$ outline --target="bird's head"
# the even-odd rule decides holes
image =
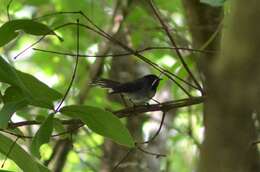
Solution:
[[[151,74],[152,75],[147,75],[143,77],[148,81],[149,86],[150,84],[153,91],[154,90],[155,90],[155,92],[159,84],[160,80],[162,80],[162,79],[155,75]]]

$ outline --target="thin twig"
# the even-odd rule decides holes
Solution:
[[[79,57],[95,57],[99,58],[110,57],[119,57],[129,55],[133,55],[133,52],[127,52],[129,53],[125,52],[127,53],[116,54],[100,55],[84,55],[80,54]],[[33,50],[42,52],[58,54],[59,55],[76,56],[76,54],[71,53],[67,53],[55,51],[39,49],[37,48],[33,48]],[[156,49],[168,49],[166,48],[172,49],[172,47],[147,47],[147,48],[139,50],[137,50],[134,52],[140,53],[142,52],[151,50]],[[174,74],[172,74],[174,77],[181,81],[189,86],[193,87],[193,88],[197,89],[198,88],[192,85],[188,82],[186,81]]]
[[[56,114],[59,110],[61,106],[65,100],[70,90],[75,79],[78,66],[79,56],[79,19],[77,19],[77,35],[76,40],[77,38],[76,42],[77,42],[76,50],[77,54],[76,58],[75,65],[71,79],[68,87],[63,97],[63,98],[58,105],[55,110],[55,112]]]
[[[124,53],[114,54],[96,55],[91,55],[79,54],[79,57],[94,57],[98,58],[113,57],[119,57],[124,56],[131,55],[134,53],[128,52],[122,52]],[[134,50],[138,53],[141,53],[146,51],[155,50],[169,50],[176,49],[175,47],[148,47],[138,50]],[[73,56],[77,56],[77,54],[70,53],[66,52],[61,52],[57,51],[47,50],[37,48],[33,48],[33,50],[43,52],[56,54],[61,55]],[[199,50],[187,48],[181,48],[179,47],[178,49],[183,50],[196,52],[203,53],[208,53],[212,54],[216,51]]]
[[[129,149],[127,152],[122,158],[113,168],[111,172],[113,172],[117,170],[117,169],[126,159],[135,149]]]
[[[177,47],[177,45],[172,35],[171,34],[169,29],[167,25],[161,17],[158,10],[156,8],[152,0],[147,0],[149,1],[149,5],[150,5],[155,15],[159,21],[161,25],[165,31],[165,32],[170,40],[171,44],[172,42],[173,47]],[[202,88],[197,80],[193,74],[190,70],[188,66],[184,60],[180,51],[178,50],[180,49],[175,49],[176,52],[183,66],[190,76],[194,82],[201,92],[203,95],[204,93],[204,92]]]
[[[57,133],[58,134],[51,135],[51,137],[55,137],[63,135],[68,134],[76,130],[77,130],[85,125],[86,124],[82,123],[80,124],[76,127],[63,132]],[[32,136],[30,136],[22,135],[8,131],[9,130],[0,129],[0,131],[6,133],[20,138],[31,139],[34,137]]]
[[[31,139],[34,137],[30,136],[22,135],[8,131],[9,130],[0,129],[1,132],[12,135],[18,137],[26,139]]]
[[[171,76],[171,75],[175,77],[177,76],[166,70],[150,60],[144,56],[140,54],[131,48],[124,44],[118,40],[112,37],[112,36],[105,32],[99,27],[90,19],[82,12],[81,12],[82,14],[90,24],[91,24],[98,30],[100,35],[106,38],[112,42],[120,46],[124,49],[131,53],[137,57],[151,66],[162,73],[175,83],[187,96],[192,97],[188,91],[172,77]],[[192,84],[188,84],[193,87],[194,87]],[[195,87],[197,89],[199,89],[199,87],[197,88]]]
[[[162,117],[159,128],[158,129],[154,135],[148,140],[144,142],[139,143],[141,144],[147,144],[152,142],[159,134],[162,128],[166,114],[166,112],[163,112]]]
[[[171,76],[173,76],[182,81],[183,80],[172,73],[159,66],[155,63],[145,57],[137,52],[126,45],[125,45],[119,41],[110,36],[109,34],[105,32],[97,26],[95,25],[98,29],[98,30],[95,29],[87,25],[75,23],[66,23],[55,28],[51,31],[42,36],[40,39],[33,43],[29,46],[16,55],[14,58],[15,59],[22,54],[32,47],[37,44],[42,40],[49,34],[53,32],[58,29],[71,25],[78,25],[92,31],[101,36],[111,41],[120,46],[129,52],[134,53],[132,54],[136,56],[140,59],[147,63],[153,67],[158,70],[166,76],[171,80],[182,90],[190,97],[192,97],[188,91]],[[194,88],[199,89],[189,83],[186,82],[184,82]],[[89,20],[91,21],[90,18]]]
[[[56,134],[55,134],[50,137],[55,137],[63,135],[72,133],[72,132],[77,130],[85,125],[83,122],[82,124],[81,124],[76,127],[69,129],[66,131]]]
[[[82,12],[80,11],[66,11],[68,12],[64,11],[66,12],[58,12],[52,13],[45,15],[33,18],[33,20],[42,20],[42,19],[58,15],[62,15],[66,14],[64,15],[71,14],[77,14],[82,15]],[[177,49],[190,51],[202,53],[209,53],[211,54],[217,52],[214,50],[202,50],[205,48],[197,49],[187,48],[175,47],[171,47],[171,49]],[[8,5],[7,8],[8,10],[10,5],[12,1],[13,0],[10,0]],[[9,13],[7,11],[7,13],[9,17]],[[119,4],[115,5],[118,6],[118,5]],[[162,28],[164,27],[159,27]],[[127,55],[130,53],[126,54]],[[118,2],[120,2],[119,0]],[[166,49],[168,49],[167,47]],[[144,51],[146,51],[145,49]],[[115,16],[115,13],[114,14]]]
[[[34,120],[30,120],[32,121],[23,121],[14,123],[10,123],[8,124],[8,128],[11,129],[24,126],[34,125],[38,125],[42,124],[42,122]],[[70,120],[60,120],[60,122],[64,125],[71,125],[78,124],[82,124],[81,120],[76,119],[72,119]]]
[[[136,148],[140,151],[146,154],[154,156],[157,158],[162,157],[166,157],[166,155],[164,154],[157,153],[146,151],[148,150],[145,150],[137,144],[136,143]]]
[[[12,58],[14,59],[18,59],[17,58],[24,53],[35,45],[37,44],[44,39],[47,35],[48,34],[44,35],[39,39],[35,42],[30,45],[24,49],[16,55]]]
[[[52,15],[62,14],[71,13],[77,13],[81,14],[84,18],[96,28],[97,28],[97,30],[86,25],[81,24],[77,24],[86,28],[89,30],[93,31],[99,35],[115,43],[123,48],[129,52],[134,53],[132,54],[136,56],[140,59],[149,64],[156,69],[163,73],[178,86],[182,90],[190,97],[191,97],[190,93],[189,92],[185,90],[185,88],[181,85],[173,78],[171,76],[181,79],[177,77],[172,73],[159,66],[155,63],[151,61],[142,55],[132,49],[126,45],[115,39],[107,33],[100,28],[90,19],[81,11],[79,12],[61,12],[53,14],[49,14]],[[48,32],[47,34],[43,35],[40,39],[32,44],[28,47],[22,51],[17,55],[14,57],[15,59],[20,55],[26,51],[31,48],[42,40],[45,36],[49,34]],[[66,24],[56,27],[55,29],[50,32],[51,33],[55,30],[66,26],[75,24],[76,23],[66,23]],[[199,89],[199,86],[198,88],[189,83],[186,82],[186,83],[196,89]]]
[[[68,23],[58,26],[52,30],[51,30],[44,35],[42,36],[36,41],[24,49],[16,55],[12,58],[15,59],[16,59],[21,55],[34,46],[40,42],[48,35],[52,33],[54,33],[55,30],[71,25],[75,25],[77,23]],[[56,36],[60,39],[61,39],[57,34]]]
[[[14,147],[16,143],[19,139],[21,137],[16,137],[15,142],[14,140],[8,151],[2,164],[1,167],[2,169],[4,166],[6,161]]]

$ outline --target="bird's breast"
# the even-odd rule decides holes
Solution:
[[[148,91],[144,90],[140,90],[140,91],[132,93],[127,93],[126,96],[133,101],[137,103],[147,102],[155,95],[155,91],[151,90]]]

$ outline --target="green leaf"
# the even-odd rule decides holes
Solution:
[[[5,23],[0,27],[0,38],[1,36],[0,43],[0,47],[3,46],[8,43],[12,40],[17,37],[19,33],[16,31],[22,30],[26,33],[33,35],[55,35],[60,39],[49,27],[41,23],[37,22],[33,20],[27,19],[21,19],[17,20],[12,20]]]
[[[5,103],[3,107],[0,111],[0,128],[7,128],[8,124],[9,121],[13,114],[19,109],[27,105],[27,101],[25,99],[23,100],[17,100],[19,101]]]
[[[25,107],[28,103],[27,99],[26,99],[23,97],[21,97],[18,89],[15,89],[15,87],[9,87],[5,92],[5,94],[3,98],[4,104],[4,105],[0,111],[0,128],[7,128],[8,124],[9,121],[13,114],[18,110]]]
[[[38,80],[38,79],[31,75],[17,70],[10,65],[0,56],[0,82],[4,82],[21,89],[18,93],[22,95],[22,97],[27,98],[31,105],[42,107],[46,108],[53,109],[53,101],[54,101],[62,97],[62,95],[58,92],[56,90],[52,89],[42,82]]]
[[[20,78],[18,76],[16,72],[15,68],[14,68],[5,61],[3,57],[0,56],[0,82],[8,83],[8,84],[19,87],[25,89],[25,87],[22,82]]]
[[[9,155],[8,154],[8,158],[12,159],[24,172],[49,172],[51,171],[44,166],[37,160],[26,152],[25,150],[12,140],[9,138],[1,134],[0,135],[0,152],[6,156],[12,146],[14,143],[14,145]]]
[[[24,141],[27,139],[22,137],[23,135],[24,137],[24,134],[22,130],[18,127],[16,128],[12,128],[4,129],[10,132],[18,135],[21,136],[21,139],[25,140]]]
[[[56,118],[55,117],[53,121],[54,125],[54,128],[57,133],[62,133],[66,132],[66,130],[64,126],[60,120],[61,119]],[[68,137],[68,134],[62,134],[64,135],[60,135],[59,137],[64,139]]]
[[[42,5],[48,3],[49,3],[49,1],[43,0],[28,0],[25,2],[29,4],[27,5],[33,5],[37,6]]]
[[[223,6],[225,1],[227,0],[200,0],[201,4],[202,3],[208,4],[214,7],[216,7]]]
[[[49,115],[38,130],[32,141],[31,147],[31,151],[33,155],[39,158],[40,158],[40,154],[39,150],[42,144],[47,143],[48,143],[53,130],[53,119],[54,115]]]
[[[53,107],[52,102],[62,97],[62,95],[58,92],[56,90],[52,89],[42,82],[38,80],[38,79],[31,75],[17,70],[18,75],[21,79],[27,90],[29,90],[30,98],[30,104],[36,106],[53,109]]]
[[[4,170],[0,170],[0,172],[14,172],[12,171]]]
[[[3,98],[3,102],[6,103],[11,102],[15,102],[15,101],[24,99],[24,95],[22,94],[22,90],[20,88],[12,86],[11,86],[9,87],[5,90],[5,92]]]
[[[72,105],[70,106],[63,107],[63,108],[59,111],[65,115],[80,119],[81,120],[92,130],[97,133],[101,135],[109,138],[122,145],[124,145],[128,147],[134,147],[134,141],[126,127],[122,124],[119,118],[118,118],[110,112],[104,110],[96,107],[79,105]]]

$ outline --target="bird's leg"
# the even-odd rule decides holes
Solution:
[[[137,107],[136,106],[136,104],[131,100],[133,99],[129,99],[129,100],[132,104],[133,108]]]
[[[149,102],[145,102],[145,106],[146,106],[148,110],[150,106]]]
[[[120,93],[120,96],[124,105],[126,106],[124,107],[128,107],[127,103],[123,94]]]

